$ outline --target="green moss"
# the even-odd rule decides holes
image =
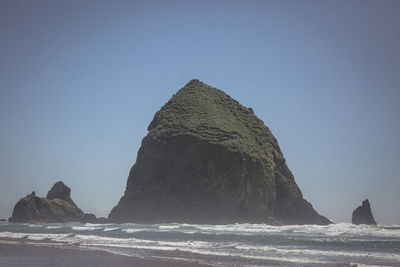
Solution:
[[[192,80],[183,88],[176,93],[162,108],[155,116],[153,120],[149,126],[150,134],[154,139],[161,139],[176,135],[189,134],[206,140],[212,143],[217,143],[225,146],[231,150],[236,150],[253,157],[267,159],[270,164],[274,166],[272,150],[276,154],[281,155],[278,144],[270,131],[259,118],[255,116],[252,110],[243,106],[222,91],[207,85],[197,80]]]
[[[269,209],[273,209],[276,200],[276,184],[282,185],[284,193],[282,197],[283,201],[288,201],[292,202],[301,197],[301,193],[297,186],[281,152],[277,141],[267,126],[254,113],[252,109],[245,107],[222,91],[207,85],[197,80],[192,80],[175,94],[155,115],[148,128],[150,137],[157,143],[170,142],[171,138],[175,136],[189,135],[208,143],[223,146],[225,150],[237,152],[241,155],[239,162],[244,161],[245,176],[252,177],[251,183],[253,188],[252,193],[255,206],[265,205]],[[211,192],[222,199],[236,199],[241,197],[246,186],[246,179],[237,176],[237,171],[231,163],[224,163],[224,175],[220,176],[211,173],[212,167],[208,172],[208,177],[219,178],[212,181],[205,180],[209,187],[204,191]],[[230,193],[223,190],[229,183]],[[203,158],[213,159],[211,150],[210,155]],[[168,151],[173,151],[175,147],[169,147]],[[206,162],[202,164],[210,164]]]

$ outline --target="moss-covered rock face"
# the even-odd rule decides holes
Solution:
[[[309,203],[305,201],[287,166],[276,139],[260,119],[255,116],[252,109],[243,106],[226,94],[197,80],[192,80],[172,97],[155,115],[148,128],[149,133],[143,140],[135,164],[132,168],[128,179],[125,194],[109,215],[109,219],[120,222],[180,222],[213,223],[246,222],[289,223],[301,224],[306,223],[325,224],[330,222],[326,218],[318,215]]]

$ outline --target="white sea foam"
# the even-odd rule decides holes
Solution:
[[[65,226],[46,226],[46,229],[57,229],[62,228]]]
[[[114,231],[120,229],[117,227],[107,227],[102,230],[106,232],[109,231]]]
[[[7,238],[18,239],[39,240],[49,240],[59,242],[64,241],[74,235],[70,233],[65,234],[61,234],[43,233],[22,233],[4,232],[0,232],[0,238]]]
[[[133,238],[116,238],[102,237],[94,235],[82,235],[60,234],[32,234],[5,232],[0,232],[0,237],[17,238],[26,238],[32,240],[41,240],[48,239],[60,242],[66,242],[90,249],[98,249],[105,250],[118,255],[137,256],[137,254],[123,252],[117,249],[124,248],[145,250],[168,251],[178,251],[194,253],[202,255],[210,255],[228,257],[237,257],[246,259],[256,259],[282,262],[283,261],[307,264],[308,263],[323,264],[330,263],[329,261],[325,261],[303,257],[290,257],[274,256],[270,255],[266,256],[254,255],[249,255],[238,252],[232,252],[220,251],[213,249],[214,244],[212,242],[196,241],[185,241],[179,242],[142,240]],[[48,245],[48,243],[44,243],[41,245]]]
[[[260,260],[264,260],[282,262],[289,262],[307,264],[328,264],[334,262],[322,260],[304,257],[293,257],[289,255],[287,257],[279,256],[275,256],[249,255],[236,252],[225,252],[216,250],[183,246],[178,247],[159,244],[152,245],[132,244],[128,245],[126,244],[122,247],[127,248],[145,250],[168,251],[177,251],[193,253],[203,255],[212,256],[235,257],[247,259]],[[101,244],[97,244],[87,247],[92,248],[96,246],[105,247]],[[117,247],[112,244],[108,244],[105,246],[112,247]],[[114,252],[111,249],[110,252]]]
[[[89,226],[72,226],[72,228],[71,226],[72,230],[79,231],[89,231],[101,229],[101,227]]]
[[[327,263],[328,261],[315,260],[316,258],[325,257],[333,257],[367,258],[374,259],[400,261],[400,255],[392,253],[364,252],[353,252],[325,250],[305,249],[286,249],[269,246],[235,245],[235,243],[225,243],[224,247],[235,247],[235,251],[224,252],[223,249],[219,249],[219,245],[213,242],[197,241],[154,241],[131,238],[127,239],[99,237],[95,236],[83,236],[79,235],[75,237],[81,241],[86,241],[81,244],[90,247],[94,247],[98,246],[107,247],[118,247],[138,249],[157,250],[173,251],[178,250],[183,252],[187,252],[211,255],[219,255],[234,256],[257,259],[272,260],[276,260],[286,258],[285,261],[294,262],[302,262]],[[252,253],[246,253],[250,250]],[[261,253],[254,253],[255,252],[263,252]]]
[[[121,225],[115,224],[102,225],[98,224],[78,224],[64,224],[36,225],[36,228],[40,227],[44,229],[32,229],[30,225],[12,224],[0,227],[0,238],[18,239],[35,241],[46,240],[42,243],[54,242],[79,246],[91,249],[109,249],[116,253],[131,254],[144,250],[155,251],[178,251],[217,256],[238,257],[245,259],[292,262],[302,264],[324,264],[337,261],[369,263],[375,264],[388,262],[392,265],[400,265],[400,228],[396,226],[385,227],[379,226],[355,225],[343,223],[325,226],[307,225],[272,226],[261,224],[200,225],[188,224],[165,224],[157,225],[125,224]],[[190,235],[190,233],[202,233],[200,241],[198,235]],[[323,247],[317,248],[318,243],[309,240],[320,242]],[[103,231],[93,232],[83,232],[101,229]],[[144,231],[139,235],[129,234]],[[350,240],[357,242],[344,244]],[[374,242],[378,242],[376,248]],[[64,233],[70,229],[69,233]],[[164,233],[159,235],[155,233]],[[59,228],[63,229],[54,231]]]
[[[85,223],[84,226],[93,227],[101,227],[105,225],[103,224],[99,224],[89,223]]]
[[[141,228],[127,228],[129,229],[124,229],[121,231],[128,233],[133,233],[147,230],[149,229]]]
[[[383,267],[380,265],[374,265],[359,263],[355,262],[351,262],[350,264],[351,266],[364,267]]]
[[[5,238],[9,238],[20,239],[25,238],[30,234],[22,233],[5,232],[0,232],[0,237]]]
[[[274,234],[287,234],[306,235],[332,237],[339,237],[343,236],[360,238],[364,236],[387,238],[400,238],[400,228],[392,227],[392,229],[369,225],[355,225],[347,223],[340,223],[323,226],[317,225],[298,225],[274,226],[263,224],[241,224],[219,225],[185,225],[186,227],[190,226],[199,232],[210,233],[229,233],[245,235]],[[163,228],[167,228],[169,226],[162,226]],[[174,226],[175,229],[178,226]]]
[[[400,254],[389,253],[377,252],[366,252],[358,251],[352,252],[332,250],[301,249],[293,249],[295,248],[285,249],[276,247],[268,246],[257,246],[239,245],[235,247],[240,250],[256,251],[261,252],[265,252],[284,255],[304,255],[315,256],[338,257],[351,257],[366,258],[364,257],[370,258],[387,260],[388,259],[398,261],[400,261]]]
[[[157,229],[166,230],[177,229],[181,226],[177,225],[161,225],[157,227],[159,228]]]

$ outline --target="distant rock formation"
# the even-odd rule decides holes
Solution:
[[[109,215],[109,220],[116,222],[156,223],[167,222],[218,223],[251,222],[262,222],[272,224],[327,224],[331,223],[328,219],[318,214],[309,202],[304,199],[285,160],[277,141],[267,126],[256,116],[251,108],[246,108],[226,94],[197,80],[192,80],[172,97],[155,115],[148,128],[149,133],[144,138],[135,163],[130,172],[125,193]]]
[[[373,225],[377,225],[377,224],[373,216],[368,198],[362,202],[362,206],[357,207],[353,212],[352,217],[352,223],[357,225],[362,224]]]
[[[84,214],[83,220],[86,222],[91,223],[97,223],[98,221],[98,220],[94,214]]]
[[[20,223],[51,223],[74,222],[97,222],[96,217],[92,214],[86,214],[82,212],[82,210],[77,207],[70,197],[70,188],[60,181],[53,185],[46,198],[41,198],[36,195],[35,191],[18,201],[14,207],[12,215],[9,219],[9,222]]]

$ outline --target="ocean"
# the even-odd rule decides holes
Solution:
[[[309,225],[273,226],[262,224],[244,224],[210,225],[184,224],[175,223],[169,224],[88,224],[71,223],[55,224],[18,224],[0,223],[0,243],[17,242],[42,246],[74,247],[87,250],[100,250],[119,255],[147,258],[170,259],[181,259],[194,262],[204,262],[218,266],[340,266],[350,266],[354,265],[363,266],[400,266],[400,226],[392,225],[372,226],[341,223],[324,226]]]

